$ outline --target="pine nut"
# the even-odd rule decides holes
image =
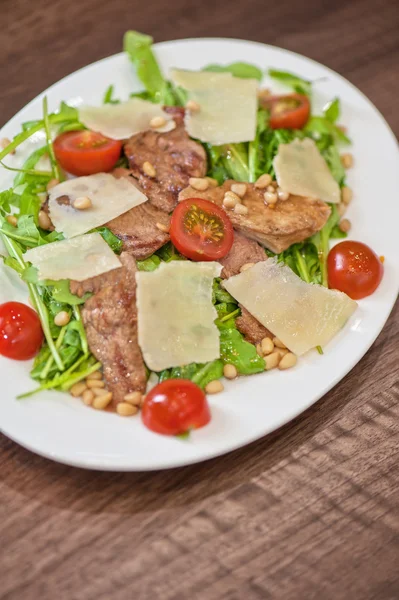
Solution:
[[[186,104],[185,107],[188,111],[193,112],[197,112],[200,110],[200,106],[197,102],[193,100],[189,100]]]
[[[98,388],[104,388],[105,386],[105,382],[101,380],[88,380],[87,383],[87,387],[91,388],[89,389]]]
[[[285,348],[285,349],[280,348],[276,347],[275,346],[275,351],[280,355],[280,361],[282,357],[286,355],[289,351],[289,350]]]
[[[274,337],[273,340],[274,345],[282,349],[286,349],[287,347],[278,337]]]
[[[232,364],[225,364],[223,368],[223,373],[225,378],[231,380],[236,378],[238,374],[236,367]]]
[[[98,387],[96,388],[91,388],[91,390],[95,396],[100,396],[108,393],[108,391],[106,388],[102,388]]]
[[[90,406],[92,403],[94,398],[94,394],[92,390],[87,389],[83,392],[82,396],[82,400],[85,405]]]
[[[214,380],[210,382],[205,386],[205,392],[208,394],[215,394],[223,391],[224,387],[221,381],[219,380]]]
[[[97,370],[89,374],[86,378],[86,380],[98,380],[102,379],[103,375],[102,375],[101,371]]]
[[[124,401],[136,406],[140,406],[143,397],[141,392],[137,391],[136,391],[128,393],[124,397]]]
[[[46,187],[47,191],[49,191],[53,188],[60,183],[58,179],[54,178],[52,179],[48,182]]]
[[[232,191],[226,191],[224,197],[225,198],[230,198],[234,200],[236,204],[239,203],[241,203],[241,197],[236,194]]]
[[[259,344],[256,344],[256,350],[257,354],[261,357],[263,357],[263,353],[261,345],[261,343],[257,343]]]
[[[227,196],[225,196],[223,200],[223,207],[227,209],[232,209],[236,206],[237,202],[231,197]]]
[[[144,174],[150,177],[155,177],[156,175],[156,171],[154,167],[150,162],[146,161],[145,161],[142,166],[142,171],[143,169]]]
[[[351,228],[351,224],[350,220],[346,218],[341,220],[338,226],[341,231],[345,233],[347,233],[349,232]]]
[[[237,203],[234,208],[234,212],[240,215],[247,215],[248,213],[248,208],[242,204],[239,204]]]
[[[206,179],[211,187],[218,187],[218,185],[219,185],[217,180],[211,177],[206,177]]]
[[[348,205],[351,201],[353,197],[353,193],[351,188],[346,186],[345,185],[342,189],[341,194],[341,201],[346,205]]]
[[[265,202],[269,205],[273,205],[277,203],[278,197],[276,193],[274,192],[265,192],[264,196]]]
[[[45,230],[49,230],[51,228],[52,224],[52,223],[48,215],[45,211],[41,210],[38,215],[38,223],[41,228]]]
[[[109,392],[106,394],[104,394],[100,396],[95,397],[92,404],[93,408],[97,409],[98,410],[104,410],[110,403],[112,399],[112,394],[113,393]]]
[[[60,311],[54,318],[54,324],[61,327],[67,325],[70,321],[70,315],[65,311]]]
[[[275,191],[275,187],[273,185],[269,185],[266,189],[267,193],[268,192],[274,193]]]
[[[273,341],[270,338],[266,337],[262,339],[261,343],[261,347],[263,355],[268,355],[272,353],[274,349],[274,345]]]
[[[337,211],[340,217],[341,215],[341,217],[345,214],[347,207],[347,206],[342,202],[337,205]]]
[[[274,368],[276,368],[279,363],[280,359],[280,356],[278,352],[274,352],[263,358],[265,359],[265,370],[270,370]]]
[[[297,357],[293,353],[289,352],[282,357],[279,363],[278,367],[280,370],[284,370],[295,366],[297,362]]]
[[[193,177],[189,178],[189,185],[198,191],[205,191],[209,188],[209,183],[207,179],[205,178],[200,178]]]
[[[350,153],[345,153],[340,156],[341,162],[344,168],[347,169],[353,167],[354,162],[353,155]]]
[[[72,396],[74,397],[78,397],[82,395],[85,390],[87,389],[86,384],[85,382],[77,382],[71,387],[69,391]]]
[[[161,231],[165,233],[168,233],[170,228],[169,227],[168,225],[165,225],[161,223],[157,222],[156,225],[157,228]]]
[[[231,191],[235,194],[241,198],[245,196],[247,189],[247,187],[245,183],[235,183],[231,185]]]
[[[246,263],[240,267],[240,273],[241,273],[249,269],[255,265],[255,263]]]
[[[86,196],[82,196],[84,197],[79,197],[74,200],[73,203],[73,207],[78,210],[84,210],[88,209],[92,207],[92,202],[90,198]]]
[[[284,201],[288,200],[289,196],[289,193],[284,191],[280,188],[277,188],[277,195],[279,200]]]
[[[272,177],[268,174],[262,174],[257,180],[254,184],[255,188],[263,189],[268,187],[272,181]]]
[[[16,227],[18,222],[18,221],[15,215],[7,215],[6,219],[8,223],[14,227]]]
[[[131,404],[127,402],[121,402],[117,404],[116,408],[116,412],[121,416],[132,416],[138,413],[139,409],[138,407]]]
[[[11,144],[11,140],[10,139],[5,137],[5,138],[0,139],[0,149],[4,149],[9,145]],[[15,149],[10,152],[11,155],[15,154],[16,150]]]
[[[165,118],[161,116],[154,116],[150,121],[150,127],[154,129],[160,128],[166,125],[167,122]]]

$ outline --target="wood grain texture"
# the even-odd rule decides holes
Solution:
[[[51,463],[18,447],[4,436],[0,437],[0,600],[158,600],[330,600],[397,600],[399,596],[399,377],[399,309],[397,305],[377,342],[352,372],[333,390],[299,418],[268,437],[230,455],[197,466],[150,474],[119,474],[88,472]],[[86,64],[120,50],[122,34],[128,27],[152,33],[157,40],[201,36],[241,37],[278,45],[314,58],[346,76],[371,98],[387,119],[395,133],[399,134],[397,100],[399,93],[399,12],[396,0],[321,1],[264,3],[257,0],[190,3],[181,0],[126,3],[122,0],[49,1],[1,0],[0,72],[1,122],[5,122],[31,98],[61,77]]]

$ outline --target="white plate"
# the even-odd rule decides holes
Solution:
[[[32,388],[33,383],[29,378],[29,364],[0,358],[2,389],[0,405],[0,422],[3,433],[32,451],[57,461],[86,468],[113,470],[145,470],[169,468],[197,462],[225,453],[254,441],[284,424],[312,405],[348,373],[367,351],[381,330],[397,297],[399,280],[398,262],[399,180],[399,156],[396,141],[386,122],[366,97],[342,77],[314,61],[281,49],[251,42],[216,39],[169,41],[156,46],[156,53],[165,72],[172,66],[195,69],[210,63],[251,62],[263,69],[271,67],[293,71],[310,80],[324,78],[315,85],[315,108],[319,109],[336,95],[341,98],[343,110],[341,122],[347,125],[354,144],[355,167],[348,173],[348,183],[356,193],[348,214],[354,226],[350,237],[370,244],[378,254],[385,256],[385,274],[381,285],[375,294],[359,303],[359,308],[342,332],[326,347],[324,357],[314,352],[301,359],[295,369],[284,372],[275,371],[225,383],[225,392],[209,397],[213,420],[206,428],[193,432],[188,441],[153,434],[142,426],[140,418],[127,419],[89,409],[66,394],[47,392],[22,401],[15,401],[16,395]],[[113,82],[117,97],[127,98],[130,91],[141,89],[131,64],[122,53],[91,65],[65,78],[46,91],[50,109],[55,110],[61,101],[100,103],[106,87]],[[2,130],[1,136],[11,137],[19,131],[21,122],[40,117],[42,93],[17,114]],[[0,301],[27,299],[26,289],[13,273],[3,268],[1,274]],[[25,151],[30,153],[34,144],[30,141]],[[4,189],[6,177],[3,173],[0,189]]]

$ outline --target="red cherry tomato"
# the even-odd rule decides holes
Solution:
[[[0,305],[0,354],[6,357],[18,360],[25,360],[34,357],[39,351],[43,341],[43,334],[41,324],[37,313],[27,305],[17,302],[8,302]]]
[[[56,137],[53,143],[55,155],[62,168],[66,171],[74,175],[79,176],[88,175],[111,170],[119,158],[122,147],[122,142],[118,140],[113,140],[106,137],[99,133],[91,131],[72,131],[63,133]]]
[[[352,241],[343,241],[332,248],[329,253],[327,262],[329,287],[344,292],[353,299],[361,299],[372,294],[377,288],[381,281],[384,269],[382,264],[375,252],[368,246],[360,242]]]
[[[304,95],[295,93],[294,94],[279,96],[271,96],[261,101],[262,105],[270,110],[270,119],[269,124],[272,129],[299,129],[303,128],[309,119],[310,111],[310,103],[308,98]]]
[[[169,379],[155,386],[146,396],[142,410],[142,420],[146,427],[158,433],[166,435],[178,435],[193,429],[199,428],[207,424],[211,418],[209,406],[204,392],[195,384],[189,380],[179,379]]]
[[[222,258],[229,252],[233,243],[233,229],[230,219],[223,210],[213,203],[207,200],[198,198],[191,198],[181,201],[174,210],[171,220],[170,235],[172,243],[186,257],[195,261],[210,261]]]

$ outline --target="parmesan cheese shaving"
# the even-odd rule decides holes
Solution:
[[[199,110],[186,112],[185,121],[186,129],[191,137],[216,145],[249,141],[254,140],[256,131],[257,99],[258,82],[254,79],[245,79],[233,77],[230,73],[218,73],[201,71],[197,72],[174,69],[171,72],[171,78],[175,83],[188,91],[189,99],[198,104]]]
[[[207,262],[173,261],[169,263],[163,263],[153,272],[137,272],[138,339],[146,364],[151,370],[160,371],[166,368],[185,365],[193,362],[204,363],[220,357],[219,332],[214,322],[217,317],[217,313],[212,303],[212,284],[215,277],[219,276],[222,268],[218,263]]]
[[[53,280],[70,279],[80,281],[97,276],[121,266],[121,262],[98,232],[66,240],[55,242],[29,249],[24,255],[25,260],[32,263],[38,270],[38,276],[39,280],[49,279]]]
[[[268,259],[225,281],[224,286],[230,294],[248,310],[256,319],[282,341],[295,354],[300,355],[319,345],[323,347],[337,334],[357,307],[357,303],[341,292],[305,282],[301,279],[288,267],[272,259]]]
[[[325,160],[320,153],[314,141],[308,138],[302,140],[296,139],[288,144],[279,144],[278,152],[274,159],[273,164],[278,184],[283,191],[292,194],[319,199],[325,202],[334,203],[340,203],[340,190],[338,184],[332,175]]]
[[[51,220],[57,231],[62,232],[68,238],[82,234],[102,225],[146,201],[147,197],[125,178],[117,179],[110,174],[100,173],[68,180],[57,185],[49,191],[49,212]],[[86,197],[90,198],[92,206],[85,210],[76,210],[72,205],[77,198]],[[60,200],[64,195],[68,198]]]

